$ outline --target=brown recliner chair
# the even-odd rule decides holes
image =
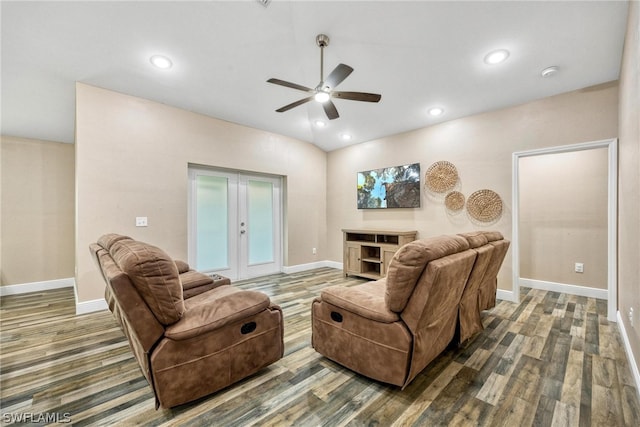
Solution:
[[[358,373],[383,382],[405,387],[436,357],[449,345],[455,334],[461,297],[478,253],[470,249],[467,240],[460,236],[441,236],[412,242],[405,245],[397,251],[390,264],[387,276],[380,280],[350,287],[334,286],[326,288],[312,304],[312,345],[320,354]]]
[[[121,326],[144,375],[151,386],[156,398],[156,407],[172,407],[200,398],[230,385],[256,372],[281,358],[284,350],[282,313],[279,307],[271,303],[268,297],[260,292],[239,289],[229,285],[227,279],[212,280],[190,269],[186,263],[177,263],[159,248],[117,234],[106,234],[90,247],[106,282],[105,298],[111,311]],[[189,288],[184,291],[181,276]]]

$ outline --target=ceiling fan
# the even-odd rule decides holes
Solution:
[[[339,64],[324,80],[323,69],[323,50],[329,43],[329,37],[323,34],[319,34],[316,38],[316,44],[321,48],[320,63],[320,82],[314,89],[293,83],[274,78],[267,80],[267,82],[303,91],[312,94],[307,97],[284,106],[276,110],[276,112],[284,112],[313,100],[321,103],[328,118],[331,120],[338,118],[339,114],[331,98],[343,99],[368,102],[379,102],[381,98],[380,94],[367,93],[361,92],[335,91],[335,88],[353,72],[353,68],[344,64]]]

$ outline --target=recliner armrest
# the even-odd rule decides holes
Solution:
[[[238,289],[228,285],[224,285],[194,297],[186,301],[187,308],[182,318],[177,322],[165,328],[165,337],[175,340],[185,340],[222,327],[229,324],[254,315],[269,307],[270,303],[269,297],[260,292]]]
[[[179,274],[181,274],[191,270],[189,265],[187,262],[180,260],[175,259],[174,261],[178,270]]]

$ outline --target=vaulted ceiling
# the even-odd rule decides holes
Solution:
[[[441,1],[271,1],[266,7],[256,0],[237,1],[85,2],[1,2],[2,60],[2,134],[65,142],[74,142],[75,81],[153,100],[224,120],[301,139],[328,151],[355,143],[370,140],[485,111],[493,110],[618,79],[628,4],[622,1],[512,1]],[[321,105],[313,101],[280,114],[274,110],[308,95],[303,92],[265,82],[273,77],[314,88],[320,81],[320,51],[314,39],[320,33],[328,35],[331,41],[324,54],[325,76],[341,62],[355,69],[340,85],[339,90],[381,93],[379,104],[338,99],[334,101],[341,117],[328,121]],[[504,63],[491,65],[484,62],[485,55],[496,49],[507,49],[510,55]],[[154,68],[148,59],[155,54],[167,55],[174,64],[168,71]],[[552,77],[542,77],[540,71],[553,65],[559,69]],[[434,106],[445,111],[437,118],[427,113]],[[314,121],[321,120],[327,125],[319,128]],[[353,137],[347,141],[341,138],[345,133]]]

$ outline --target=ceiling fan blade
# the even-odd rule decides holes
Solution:
[[[300,85],[282,80],[274,78],[270,78],[267,82],[287,87],[303,91],[310,92],[314,92],[314,90],[310,88]]]
[[[324,85],[329,87],[331,89],[335,88],[339,84],[344,80],[353,72],[353,68],[347,65],[341,63],[331,72],[324,82]]]
[[[369,102],[379,102],[381,98],[380,94],[367,93],[361,92],[332,91],[332,96],[336,98],[351,100]]]
[[[314,96],[309,96],[311,97],[304,98],[292,103],[282,107],[276,110],[276,112],[284,112],[303,104],[308,102],[314,99]]]
[[[330,99],[322,104],[325,112],[328,118],[331,120],[338,118],[339,116],[338,112],[334,104]]]

